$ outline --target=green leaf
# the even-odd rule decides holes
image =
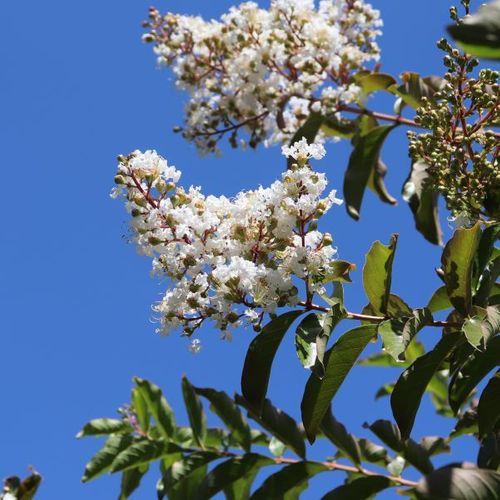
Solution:
[[[236,394],[235,399],[237,404],[247,409],[249,417],[254,420],[284,443],[300,457],[304,459],[306,453],[303,435],[297,424],[293,418],[283,411],[277,408],[267,399],[265,400],[262,411],[260,415],[255,412],[245,399]]]
[[[431,401],[435,408],[438,414],[447,417],[453,417],[454,415],[448,402],[448,371],[446,370],[440,372],[436,372],[430,381],[426,389],[427,392],[430,393]]]
[[[324,434],[339,450],[343,451],[345,455],[349,457],[353,463],[357,465],[361,464],[361,453],[359,445],[356,439],[352,434],[348,433],[344,425],[335,418],[330,409],[325,415],[321,423],[321,430]]]
[[[201,396],[205,397],[211,404],[211,409],[226,425],[231,432],[231,436],[236,442],[240,444],[245,451],[250,451],[252,440],[250,428],[245,418],[235,403],[225,392],[207,388],[196,388],[196,393]]]
[[[37,492],[41,484],[43,478],[40,474],[32,470],[32,474],[22,480],[17,491],[16,500],[32,500]],[[8,494],[3,497],[6,500],[7,500]],[[3,493],[7,493],[5,489]]]
[[[465,316],[470,314],[472,307],[472,274],[473,266],[481,235],[480,225],[478,222],[475,226],[469,229],[465,228],[456,230],[453,236],[447,244],[444,249],[441,261],[444,274],[445,283],[449,298],[454,307]]]
[[[193,436],[198,446],[204,449],[204,444],[206,433],[206,416],[204,413],[202,404],[195,391],[195,389],[185,375],[182,378],[182,390],[185,404],[190,424],[193,431]]]
[[[375,400],[377,400],[383,397],[388,396],[393,392],[395,383],[390,383],[392,384],[385,384],[381,387],[378,390],[375,395]]]
[[[89,462],[86,466],[84,474],[82,478],[82,482],[86,482],[96,478],[102,474],[109,471],[114,460],[120,453],[134,442],[133,436],[125,434],[127,435],[111,435],[106,441],[104,445]]]
[[[479,434],[483,436],[493,430],[494,427],[500,418],[500,370],[498,370],[494,376],[490,380],[482,392],[477,409],[478,415]]]
[[[462,327],[462,331],[463,331],[469,343],[474,347],[478,347],[481,343],[483,336],[482,322],[483,322],[482,318],[477,316],[466,319]]]
[[[349,274],[352,271],[356,270],[356,265],[352,263],[346,261],[340,260],[334,260],[328,264],[328,267],[322,269],[315,275],[314,280],[315,283],[321,283],[326,284],[332,282],[350,283],[352,281]]]
[[[428,436],[421,439],[419,444],[422,448],[426,450],[429,456],[432,456],[444,453],[450,453],[451,449],[448,440],[442,437],[434,436]]]
[[[478,433],[477,410],[471,408],[463,413],[459,418],[453,430],[450,434],[449,440],[451,440],[463,435],[467,435],[474,434]]]
[[[456,414],[459,409],[479,383],[494,367],[500,364],[500,337],[498,336],[491,339],[484,352],[476,351],[470,356],[460,370],[455,373],[450,381],[449,390],[449,398],[450,406]]]
[[[442,337],[432,351],[430,351],[419,358],[400,376],[391,395],[391,406],[394,417],[402,434],[403,439],[407,439],[410,435],[422,397],[426,389],[434,374],[439,370],[441,365],[451,351],[460,339],[460,333],[454,332]]]
[[[224,493],[227,500],[245,500],[249,498],[252,484],[259,471],[259,467],[255,467],[245,474],[246,475],[229,485],[224,488]]]
[[[119,500],[125,500],[129,498],[132,494],[140,485],[140,483],[143,477],[148,471],[149,467],[147,466],[133,468],[126,471],[122,474]]]
[[[255,491],[251,497],[251,500],[286,499],[291,491],[305,482],[317,474],[329,470],[325,465],[319,463],[309,462],[299,462],[285,467],[267,478],[259,489]]]
[[[143,397],[149,411],[153,416],[156,422],[157,427],[161,435],[167,440],[174,434],[176,425],[173,411],[167,402],[160,388],[151,382],[147,380],[137,377],[133,378],[142,397]]]
[[[365,325],[360,327],[353,329],[341,336],[331,349],[325,354],[325,379],[319,380],[315,375],[311,375],[306,385],[301,405],[302,419],[309,442],[314,442],[317,432],[334,396],[359,356],[376,332],[376,325]]]
[[[357,129],[357,122],[353,120],[348,120],[344,118],[339,118],[336,114],[332,114],[324,117],[324,119],[321,128],[322,132],[327,136],[340,137],[347,139],[352,138],[355,133]]]
[[[360,218],[360,210],[364,192],[370,178],[371,173],[377,166],[381,149],[384,142],[388,135],[395,126],[391,125],[385,125],[383,126],[377,126],[358,138],[351,155],[344,180],[344,195],[346,202],[346,207],[350,216],[357,220]]]
[[[220,458],[218,453],[204,451],[202,452],[195,452],[171,464],[164,474],[162,480],[163,490],[170,500],[183,500],[192,498],[196,498],[201,484],[206,477],[207,467],[209,463]]]
[[[431,324],[433,320],[432,315],[428,309],[424,308],[414,310],[412,318],[395,318],[380,323],[378,327],[378,332],[382,338],[385,350],[397,361],[404,361],[406,350],[410,343],[418,332],[427,325]]]
[[[290,141],[290,146],[304,138],[307,140],[308,144],[313,143],[323,123],[324,117],[319,113],[311,113],[309,117],[305,121]],[[293,158],[288,158],[288,168],[290,168],[295,161]]]
[[[403,185],[402,194],[403,198],[409,205],[414,217],[416,228],[428,241],[434,244],[442,245],[442,233],[439,221],[438,206],[438,195],[432,189],[427,171],[428,165],[422,161],[418,161],[413,164],[408,178]]]
[[[388,453],[385,448],[365,438],[361,438],[357,441],[360,449],[362,460],[379,465],[385,467],[389,461]]]
[[[269,450],[273,455],[278,457],[283,456],[283,454],[286,448],[286,445],[277,438],[273,436],[268,446]]]
[[[361,500],[370,498],[374,495],[393,485],[389,478],[381,476],[372,476],[370,477],[361,477],[334,489],[322,497],[322,500]]]
[[[431,78],[421,78],[419,74],[411,72],[406,72],[401,74],[402,85],[398,87],[396,85],[392,86],[389,90],[400,97],[408,105],[416,109],[422,106],[423,102],[423,98],[431,99],[438,88],[436,86],[437,82]]]
[[[367,73],[361,72],[354,76],[353,78],[355,82],[362,90],[364,94],[369,94],[379,90],[386,90],[397,83],[395,79],[391,75],[382,73]]]
[[[315,365],[317,360],[317,340],[321,337],[323,332],[322,319],[323,314],[313,313],[305,317],[297,326],[295,338],[295,345],[298,358],[304,368],[309,369]]]
[[[274,460],[258,454],[249,453],[241,457],[234,457],[218,465],[210,472],[207,475],[203,481],[197,494],[199,498],[210,498],[225,488],[232,483],[241,479],[264,466],[275,464]]]
[[[127,421],[116,419],[100,418],[102,419],[95,419],[88,422],[76,436],[78,438],[89,436],[99,436],[120,433],[128,433],[133,432],[133,429]]]
[[[267,390],[273,361],[278,348],[282,340],[288,329],[296,318],[303,312],[301,311],[289,311],[274,319],[263,328],[259,335],[257,335],[251,343],[247,352],[243,369],[241,381],[242,392],[244,397],[257,413],[261,413]]]
[[[141,390],[136,387],[132,389],[131,399],[132,405],[132,410],[135,414],[137,418],[137,421],[141,429],[146,433],[148,432],[150,424],[150,413],[148,409],[147,403],[142,395]]]
[[[477,463],[480,468],[491,469],[496,470],[500,469],[500,429],[495,431],[491,432],[484,437],[481,442],[481,446],[478,453]]]
[[[391,476],[399,477],[404,469],[406,465],[406,460],[402,457],[400,456],[396,456],[386,467]]]
[[[182,449],[173,443],[167,443],[159,441],[155,441],[145,438],[140,438],[121,451],[119,453],[113,461],[109,471],[113,473],[122,471],[147,464],[160,458],[169,455],[179,453]]]
[[[498,0],[485,5],[481,6],[476,14],[468,16],[457,25],[450,25],[446,28],[450,34],[458,43],[463,50],[472,56],[489,59],[500,59],[500,3]]]
[[[447,291],[445,286],[442,286],[435,291],[430,300],[427,307],[432,313],[438,312],[444,310],[450,309],[453,307],[448,297]]]
[[[388,420],[376,420],[373,424],[369,425],[365,422],[364,427],[369,429],[385,444],[398,453],[403,458],[418,470],[423,473],[427,473],[433,470],[433,466],[430,460],[428,450],[421,445],[410,439],[404,441],[398,428]]]
[[[438,499],[469,500],[473,499],[484,500],[498,500],[498,491],[500,491],[500,475],[494,471],[481,469],[449,467],[444,467],[430,473],[419,481],[415,491],[418,499]]]
[[[397,242],[398,236],[394,233],[391,237],[391,241],[388,246],[384,245],[379,241],[375,242],[370,249],[366,257],[363,272],[363,285],[369,301],[373,308],[375,314],[387,314],[391,284],[392,268]]]
[[[388,169],[386,165],[380,158],[372,172],[368,182],[368,186],[374,193],[378,195],[381,201],[393,205],[397,205],[397,201],[388,191],[384,181],[386,175],[388,171]]]

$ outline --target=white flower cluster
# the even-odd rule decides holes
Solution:
[[[328,183],[324,174],[315,172],[306,164],[309,157],[322,157],[322,147],[309,145],[303,140],[293,146],[288,153],[301,159],[269,187],[238,193],[233,199],[203,195],[198,187],[190,187],[187,191],[177,185],[181,174],[154,151],[134,152],[126,157],[121,156],[112,196],[125,195],[127,208],[131,213],[134,239],[141,253],[152,256],[154,273],[169,277],[171,284],[163,298],[154,308],[161,323],[160,333],[166,333],[180,327],[189,336],[207,319],[211,319],[222,332],[249,322],[258,331],[265,313],[274,313],[277,307],[298,305],[297,277],[304,283],[306,299],[312,299],[314,292],[323,291],[322,282],[334,265],[334,253],[331,235],[317,231],[317,220],[334,204],[340,204],[333,190],[327,197],[321,197]]]
[[[321,0],[317,9],[313,0],[272,0],[269,10],[261,9],[255,2],[247,2],[233,8],[218,21],[206,21],[199,17],[177,15],[172,13],[162,14],[153,7],[150,11],[150,21],[145,25],[151,29],[144,37],[145,41],[153,42],[160,64],[172,65],[178,87],[185,90],[190,94],[185,127],[182,134],[205,152],[217,150],[217,141],[227,133],[233,146],[238,146],[237,130],[244,129],[248,132],[248,140],[241,140],[241,144],[254,147],[261,142],[268,144],[289,141],[311,112],[336,113],[342,105],[353,101],[358,97],[360,89],[352,82],[352,75],[362,69],[367,62],[378,60],[380,50],[374,40],[381,25],[378,12],[361,0]]]

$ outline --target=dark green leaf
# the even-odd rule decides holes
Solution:
[[[403,440],[399,428],[387,420],[378,420],[370,425],[365,423],[364,427],[369,429],[383,442],[416,468],[423,473],[428,473],[434,468],[429,457],[429,453],[426,448],[411,439]]]
[[[133,432],[133,429],[128,422],[123,420],[102,418],[103,419],[94,419],[87,423],[77,435],[76,437],[79,438],[87,436],[99,436],[120,433],[128,433]]]
[[[204,397],[209,400],[211,404],[211,408],[216,414],[226,425],[231,432],[231,437],[242,446],[245,451],[249,451],[251,446],[252,440],[250,429],[245,418],[233,400],[224,392],[206,388],[196,388],[196,393]]]
[[[346,202],[346,207],[350,216],[357,220],[360,218],[360,210],[364,192],[372,172],[377,166],[381,149],[383,144],[389,133],[393,130],[394,126],[390,125],[376,126],[364,135],[359,136],[357,140],[350,158],[344,181],[344,194]]]
[[[182,378],[182,388],[183,396],[190,424],[193,431],[193,436],[198,446],[203,448],[206,434],[206,416],[204,413],[202,404],[196,393],[194,388],[185,375]]]
[[[340,118],[335,114],[325,116],[322,124],[321,129],[324,134],[328,136],[340,137],[348,139],[352,138],[357,129],[357,122],[352,120],[348,120],[344,118]]]
[[[413,163],[410,174],[403,187],[402,194],[403,199],[408,203],[413,213],[415,222],[416,228],[428,241],[434,244],[442,245],[442,233],[439,222],[438,205],[437,201],[438,195],[433,191],[428,179],[427,166],[423,161]]]
[[[261,413],[267,390],[273,361],[278,348],[282,340],[288,329],[296,318],[303,312],[301,311],[290,311],[274,319],[264,327],[251,343],[247,352],[244,365],[241,382],[243,395],[248,402],[254,409],[257,413]]]
[[[473,56],[482,58],[493,59],[500,59],[500,2],[497,0],[485,5],[481,6],[477,13],[471,16],[468,16],[457,25],[448,25],[447,30],[458,43],[464,51]]]
[[[313,313],[305,317],[297,326],[295,338],[295,344],[297,355],[304,368],[310,369],[316,364],[317,358],[317,340],[321,337],[323,332],[322,319],[323,314]]]
[[[309,441],[313,443],[322,420],[327,411],[334,396],[359,356],[376,332],[376,325],[365,325],[349,331],[340,337],[334,345],[325,355],[325,379],[319,380],[315,375],[311,375],[306,385],[301,405],[302,419]]]
[[[496,430],[488,434],[482,439],[480,448],[478,453],[477,462],[478,466],[482,468],[497,470],[500,468],[500,430]]]
[[[434,436],[428,436],[423,438],[422,438],[419,444],[422,448],[426,450],[429,456],[432,456],[444,453],[450,453],[451,449],[448,440],[442,437]]]
[[[360,449],[362,460],[379,465],[385,467],[389,461],[388,453],[385,448],[365,438],[361,438],[357,441]]]
[[[372,496],[383,490],[392,486],[392,482],[388,478],[381,476],[372,476],[370,477],[361,477],[334,489],[322,497],[322,500],[362,500],[372,498]]]
[[[453,307],[448,297],[445,285],[436,290],[431,298],[427,307],[432,313],[438,312],[440,311],[449,309]]]
[[[472,270],[481,234],[480,224],[478,222],[474,227],[470,228],[457,229],[452,237],[445,247],[442,257],[442,266],[444,273],[445,283],[450,301],[459,312],[465,316],[471,313],[472,305]]]
[[[146,438],[140,438],[128,446],[119,453],[113,461],[110,470],[112,473],[122,471],[144,465],[156,460],[164,456],[178,453],[182,450],[178,446],[172,443],[167,443],[159,441],[153,441]]]
[[[173,412],[166,400],[160,388],[147,380],[135,377],[134,380],[147,406],[149,411],[153,416],[156,422],[157,427],[161,435],[167,440],[174,434],[176,425]]]
[[[478,418],[479,434],[482,436],[490,432],[500,418],[500,369],[490,380],[482,392],[477,409],[478,413]]]
[[[245,474],[246,475],[229,485],[224,488],[224,493],[227,500],[245,500],[249,498],[252,484],[259,471],[259,467],[255,467]]]
[[[420,480],[416,488],[416,494],[418,499],[439,500],[443,499],[464,500],[478,499],[479,500],[498,500],[498,493],[500,490],[500,474],[490,470],[474,469],[467,469],[452,467],[445,467],[436,470]]]
[[[147,473],[149,467],[146,464],[146,466],[130,469],[126,471],[122,474],[121,483],[121,489],[120,493],[119,500],[125,500],[129,498],[132,494],[139,486],[143,476]]]
[[[410,72],[406,72],[400,75],[403,82],[398,88],[395,84],[390,89],[394,94],[399,96],[408,105],[416,109],[422,106],[423,102],[423,98],[432,99],[433,96],[437,89],[435,80],[429,78],[421,78],[419,74]]]
[[[485,352],[475,351],[468,359],[461,369],[454,374],[450,382],[449,391],[449,399],[450,405],[454,412],[457,413],[462,404],[465,402],[471,393],[482,379],[496,366],[500,364],[500,337],[496,336],[490,341]]]
[[[275,463],[272,459],[258,454],[249,453],[241,457],[234,457],[216,466],[204,479],[197,494],[199,498],[210,498],[225,488],[232,483],[243,478],[264,466],[270,465]]]
[[[32,470],[32,474],[22,480],[17,491],[16,500],[32,500],[37,492],[41,484],[42,480],[42,476],[37,472]],[[7,500],[7,494],[4,498],[4,500]]]
[[[361,452],[357,440],[352,434],[348,433],[344,425],[335,418],[330,409],[325,415],[321,424],[321,430],[328,439],[341,451],[352,460],[352,462],[359,465],[361,462]]]
[[[368,182],[368,186],[372,191],[378,195],[381,201],[392,205],[396,205],[397,201],[394,197],[390,195],[385,184],[384,180],[388,170],[386,165],[380,158],[371,174],[370,178]]]
[[[82,482],[86,482],[96,478],[102,474],[109,471],[113,462],[120,452],[124,450],[134,442],[132,435],[112,435],[107,440],[104,445],[89,462],[86,466],[84,474],[82,478]]]
[[[266,479],[260,488],[253,493],[250,500],[285,499],[290,491],[305,482],[310,478],[321,472],[330,470],[323,464],[311,462],[299,462],[285,467],[278,472],[273,474]]]
[[[453,430],[450,435],[450,440],[463,435],[467,435],[474,434],[478,433],[477,413],[477,409],[469,409],[460,416]]]
[[[392,272],[392,268],[398,235],[392,235],[390,244],[387,246],[378,241],[373,244],[366,257],[363,272],[363,283],[366,294],[375,314],[386,314],[388,309]]]
[[[237,404],[247,409],[249,413],[249,417],[256,421],[265,429],[271,433],[284,443],[300,457],[305,458],[305,450],[304,437],[295,420],[286,413],[272,405],[270,401],[266,399],[262,411],[260,415],[253,411],[251,407],[245,399],[240,396],[236,395],[235,400]]]
[[[407,439],[410,435],[421,400],[427,386],[435,373],[439,370],[441,365],[451,351],[460,339],[460,333],[455,332],[444,336],[442,338],[433,349],[416,360],[400,377],[397,382],[391,397],[391,405],[393,414],[403,437],[403,439]]]

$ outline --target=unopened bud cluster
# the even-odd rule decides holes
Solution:
[[[454,217],[465,217],[472,221],[482,218],[500,219],[500,193],[499,136],[492,128],[500,123],[500,98],[498,81],[499,72],[488,69],[479,70],[476,77],[470,76],[478,62],[450,46],[446,40],[441,40],[437,45],[447,53],[444,60],[445,65],[448,69],[441,90],[437,92],[432,100],[424,100],[424,104],[417,112],[416,122],[431,131],[424,134],[409,133],[410,145],[410,154],[415,161],[423,161],[428,165],[429,185],[444,196],[448,208]]]
[[[352,83],[351,75],[363,68],[367,62],[378,60],[380,50],[374,40],[380,32],[379,12],[360,0],[322,0],[316,9],[313,0],[272,0],[268,10],[262,9],[254,2],[247,2],[233,8],[218,21],[206,21],[199,17],[185,16],[168,13],[163,15],[153,7],[150,11],[150,20],[144,25],[151,30],[143,37],[145,41],[152,42],[160,64],[172,66],[178,87],[187,91],[190,95],[183,134],[204,152],[217,151],[217,141],[227,133],[234,148],[239,145],[253,147],[262,142],[266,144],[288,141],[312,111],[330,113],[337,111],[339,104],[352,102],[358,97],[360,89]],[[237,134],[238,130],[246,130],[246,137],[239,140]]]
[[[131,223],[135,242],[142,253],[153,257],[154,272],[170,278],[170,285],[163,298],[154,308],[161,323],[160,333],[167,333],[176,328],[182,329],[185,335],[190,335],[207,319],[214,321],[218,329],[225,331],[247,322],[259,329],[265,313],[272,313],[280,307],[297,305],[298,301],[297,279],[302,280],[309,296],[323,290],[322,280],[331,267],[336,252],[332,245],[332,236],[317,231],[317,220],[335,204],[340,204],[333,190],[327,197],[321,197],[327,184],[325,175],[312,170],[308,164],[310,158],[321,159],[325,152],[321,145],[309,145],[305,139],[289,148],[284,148],[284,154],[295,159],[297,163],[269,187],[238,193],[233,199],[203,195],[198,187],[184,188],[178,185],[181,173],[154,151],[136,152],[120,159],[112,197],[123,195],[132,217]]]

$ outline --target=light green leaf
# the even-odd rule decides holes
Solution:
[[[322,319],[323,314],[313,313],[305,317],[299,324],[296,329],[295,342],[296,352],[300,362],[306,369],[310,369],[316,364],[317,358],[317,347],[316,343],[317,339],[321,337],[323,332]]]
[[[303,312],[301,311],[289,311],[274,319],[263,328],[250,344],[245,360],[241,381],[242,392],[244,397],[257,413],[261,412],[267,391],[273,361],[278,348],[282,340],[288,329],[296,318]]]
[[[250,451],[252,440],[250,428],[245,418],[236,404],[225,392],[207,388],[196,388],[196,393],[201,396],[205,397],[211,404],[211,409],[226,425],[231,432],[231,436],[246,452]]]
[[[361,72],[354,76],[353,78],[355,82],[362,90],[364,94],[369,94],[379,90],[387,90],[392,86],[396,84],[396,81],[391,75],[382,73],[367,73]]]
[[[302,419],[309,442],[314,442],[317,432],[334,396],[361,353],[376,333],[376,325],[365,325],[354,329],[342,335],[330,350],[325,354],[325,379],[319,380],[315,375],[311,375],[306,385],[301,405]]]
[[[274,436],[272,436],[271,440],[268,447],[270,452],[275,456],[279,457],[282,456],[286,448],[285,444],[279,440],[279,439]]]
[[[483,338],[483,332],[482,325],[483,319],[477,316],[470,318],[466,319],[462,327],[462,330],[470,344],[474,347],[478,347],[480,345]]]
[[[453,307],[448,297],[447,291],[445,286],[442,286],[435,291],[428,304],[427,308],[433,313],[438,312],[444,310],[450,309]]]
[[[405,467],[406,463],[406,461],[403,457],[399,456],[396,456],[387,466],[387,470],[391,475],[396,477],[400,476]]]
[[[386,314],[388,309],[392,272],[392,266],[397,243],[398,235],[392,235],[390,244],[387,246],[378,241],[373,244],[366,256],[365,263],[363,270],[363,284],[366,294],[375,314]]]
[[[447,244],[444,249],[441,260],[445,283],[449,298],[451,302],[458,311],[465,316],[470,314],[472,307],[472,274],[473,266],[481,235],[481,230],[480,225],[478,222],[475,226],[469,229],[465,228],[456,230],[453,236]]]
[[[160,388],[147,380],[135,377],[134,380],[141,395],[146,403],[148,409],[155,419],[157,427],[161,435],[167,440],[174,434],[176,425],[173,411],[167,402]]]
[[[142,391],[136,387],[132,389],[131,399],[132,405],[132,410],[135,414],[137,418],[138,423],[141,429],[146,433],[148,432],[150,424],[150,418],[151,416],[146,402],[142,394]]]

